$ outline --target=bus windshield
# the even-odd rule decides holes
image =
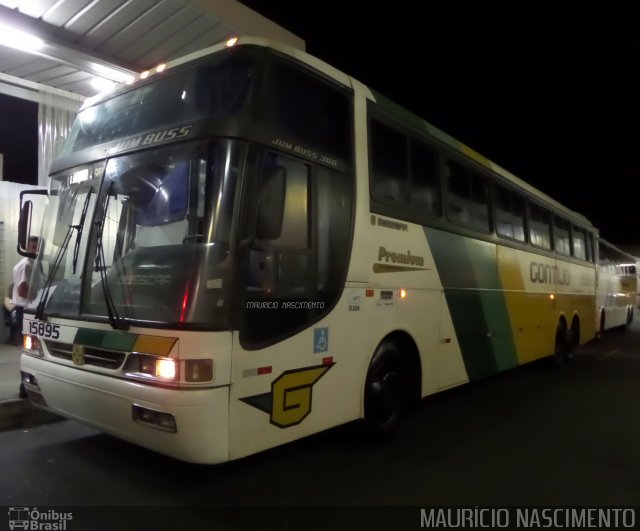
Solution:
[[[212,143],[196,142],[168,146],[111,158],[101,165],[71,170],[53,177],[51,201],[44,223],[45,242],[49,241],[49,285],[32,294],[33,308],[39,307],[45,314],[72,315],[101,318],[109,317],[114,325],[129,322],[154,322],[172,326],[196,325],[217,328],[225,326],[227,314],[226,296],[231,219],[242,144],[232,140],[219,140]]]

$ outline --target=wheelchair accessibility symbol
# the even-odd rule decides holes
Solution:
[[[328,328],[318,328],[314,330],[314,353],[322,353],[328,351]]]

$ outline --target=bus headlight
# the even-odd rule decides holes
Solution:
[[[171,358],[162,358],[155,356],[135,353],[130,355],[125,368],[125,372],[133,376],[144,377],[161,381],[176,382],[178,373],[177,361]]]
[[[124,368],[125,374],[136,379],[142,379],[159,382],[172,383],[176,384],[182,382],[189,384],[200,384],[214,381],[214,363],[212,359],[192,359],[180,360],[155,356],[150,354],[132,353],[128,358]]]
[[[25,334],[23,337],[23,348],[28,351],[28,354],[34,355],[42,357],[43,356],[43,352],[41,348],[40,340],[34,335],[29,335]]]
[[[176,364],[175,360],[171,359],[157,359],[155,365],[155,376],[166,379],[175,379],[177,373],[176,368]]]

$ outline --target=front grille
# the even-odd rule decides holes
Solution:
[[[117,369],[122,366],[127,353],[101,349],[90,347],[85,347],[84,354],[85,364],[110,369]],[[51,356],[69,361],[72,361],[72,351],[73,345],[69,344],[52,341],[45,341],[48,351]]]

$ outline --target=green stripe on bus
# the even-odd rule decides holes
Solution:
[[[131,351],[138,336],[139,335],[125,332],[114,332],[86,329],[82,328],[78,330],[74,339],[74,344],[78,344],[86,346],[118,351]]]
[[[499,273],[496,254],[496,246],[491,243],[458,236],[453,237],[462,238],[465,243],[475,275],[487,327],[488,336],[498,370],[504,370],[518,365],[517,351],[515,345],[507,304],[503,291],[503,287]]]
[[[517,365],[517,355],[506,305],[498,272],[494,245],[488,243],[433,229],[424,228],[425,232],[440,277],[467,373],[470,380],[477,379],[507,368]]]

